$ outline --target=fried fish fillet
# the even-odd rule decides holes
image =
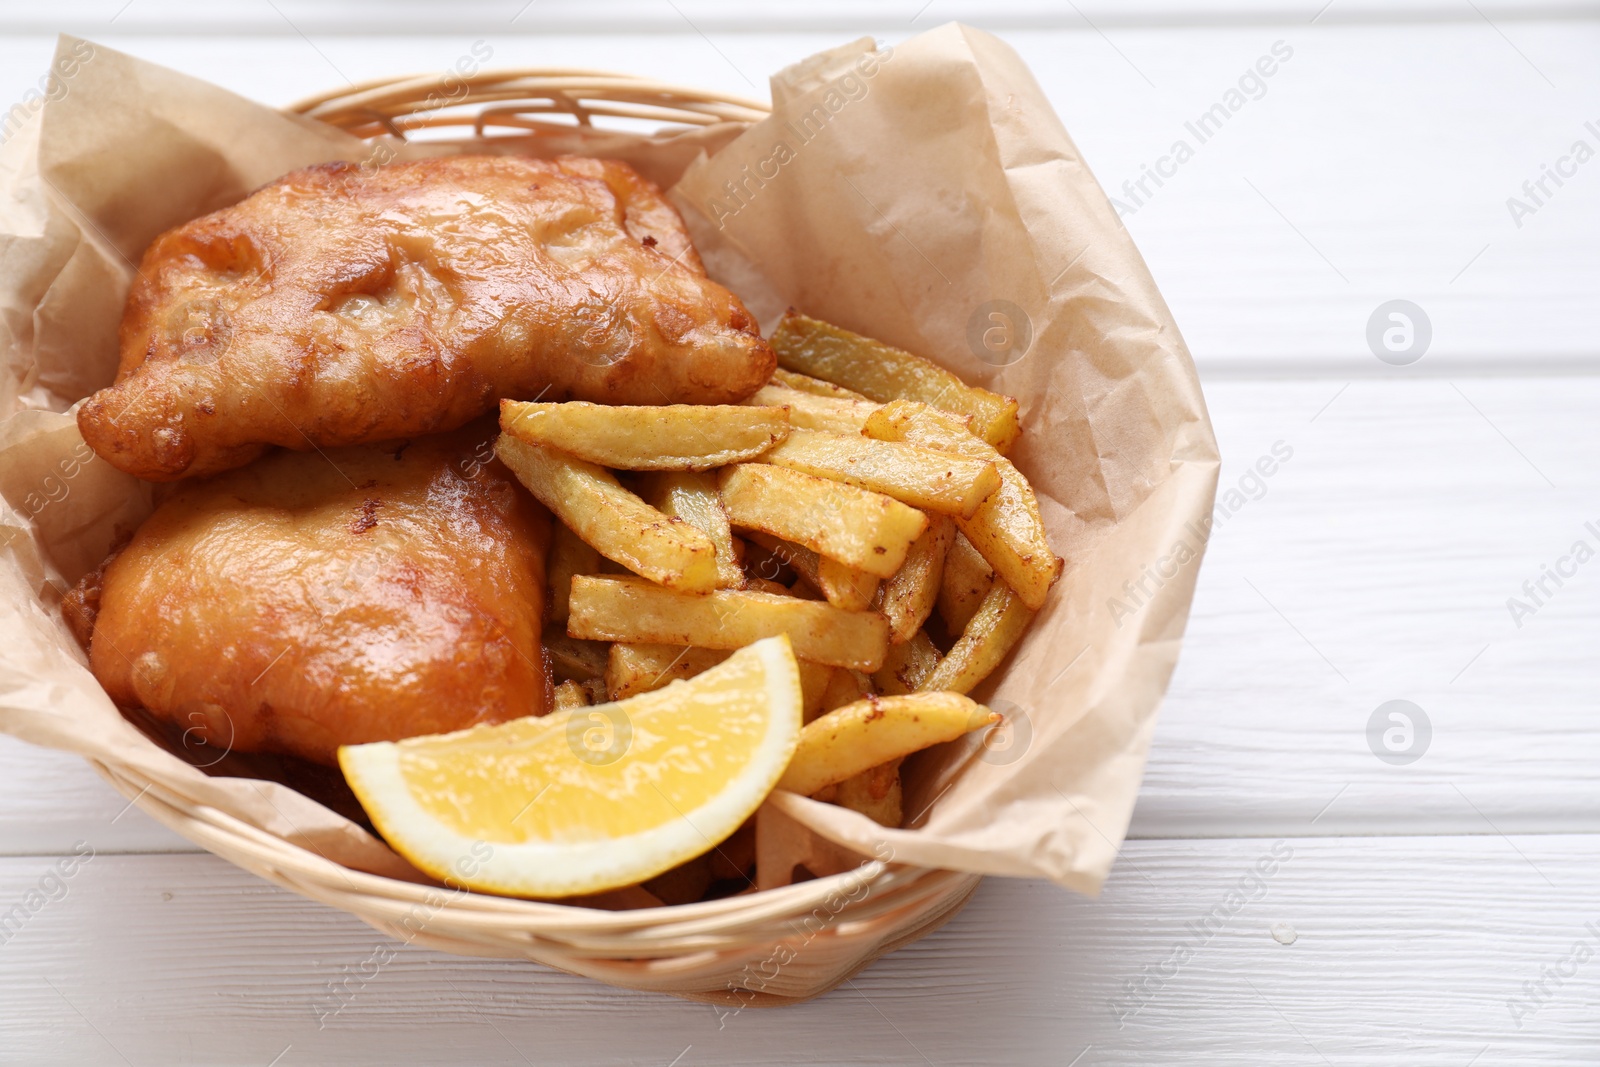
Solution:
[[[494,427],[481,425],[397,446],[330,449],[325,455],[280,451],[214,479],[186,484],[156,509],[125,547],[72,592],[64,609],[81,638],[87,630],[91,668],[112,699],[185,729],[185,741],[214,751],[279,752],[332,765],[338,745],[404,738],[544,713],[550,705],[550,684],[539,639],[549,518],[491,457],[486,442]]]
[[[766,382],[776,360],[739,298],[707,277],[681,220],[659,190],[624,163],[572,157],[552,161],[463,155],[372,168],[337,162],[294,171],[235,205],[167,231],[146,251],[124,312],[117,383],[94,394],[78,411],[79,430],[95,452],[125,472],[156,482],[212,473],[250,462],[270,443],[296,449],[350,445],[452,429],[491,409],[498,399],[577,399],[615,404],[726,403],[741,401]]]

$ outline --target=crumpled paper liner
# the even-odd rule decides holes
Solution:
[[[747,129],[734,123],[649,136],[587,129],[496,141],[492,150],[548,156],[571,151],[626,159],[673,192],[712,274],[732,286],[768,325],[787,305],[922,354],[976,383],[1020,397],[1025,434],[1012,457],[1036,487],[1053,543],[1068,569],[1029,634],[999,673],[975,694],[1006,715],[1006,729],[933,749],[905,763],[906,830],[888,830],[849,810],[777,793],[762,814],[762,888],[783,884],[796,862],[821,875],[848,865],[853,851],[929,867],[1042,878],[1094,893],[1107,875],[1131,813],[1159,701],[1175,664],[1212,509],[1219,457],[1191,362],[1175,325],[1129,237],[1025,66],[998,39],[953,23],[881,52],[866,39],[817,55],[773,77],[774,116]],[[307,163],[371,159],[372,146],[324,125],[270,110],[188,77],[68,37],[57,54],[78,59],[60,92],[0,150],[0,589],[0,728],[26,740],[118,764],[356,869],[417,881],[418,874],[363,828],[278,782],[209,776],[146,738],[105,697],[59,617],[59,596],[150,511],[152,489],[92,456],[77,433],[70,406],[114,376],[116,328],[135,262],[153,236]],[[1013,363],[992,366],[978,345],[992,300],[1021,311],[1032,341]],[[397,146],[400,157],[466,150],[463,142]]]

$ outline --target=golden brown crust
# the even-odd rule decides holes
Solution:
[[[104,566],[90,649],[91,668],[112,698],[182,728],[215,751],[281,752],[331,764],[338,745],[448,731],[547,711],[550,688],[539,639],[549,518],[480,447],[495,429],[480,422],[462,431],[396,446],[329,449],[326,454],[279,452],[218,478],[186,485],[155,510],[126,548]]]
[[[92,636],[99,609],[105,567],[112,561],[114,554],[96,568],[84,575],[76,585],[64,595],[61,606],[62,615],[74,637],[86,651],[90,648]]]
[[[499,398],[579,399],[620,404],[721,403],[741,401],[767,380],[776,360],[739,298],[706,277],[680,218],[658,189],[621,162],[576,158],[548,161],[461,155],[374,168],[336,162],[293,172],[235,205],[166,232],[147,249],[124,313],[118,383],[93,395],[79,410],[79,427],[94,450],[120,469],[155,482],[211,473],[247,463],[272,444],[298,449],[340,446],[452,429],[489,410]]]

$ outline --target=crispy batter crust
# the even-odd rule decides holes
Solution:
[[[578,157],[551,161],[460,155],[374,168],[336,162],[292,172],[242,202],[164,233],[146,252],[125,309],[117,383],[91,397],[79,410],[79,427],[93,450],[122,470],[155,482],[212,473],[247,463],[271,444],[297,449],[358,444],[455,428],[490,409],[498,399],[576,399],[623,404],[724,403],[740,401],[766,382],[776,360],[739,298],[707,278],[680,219],[660,191],[623,163]]]
[[[549,516],[521,490],[488,451],[494,426],[480,423],[456,433],[418,440],[405,447],[357,447],[308,453],[279,452],[214,479],[186,484],[155,510],[124,549],[84,580],[76,597],[75,625],[90,624],[90,666],[105,689],[121,706],[141,706],[215,751],[279,752],[331,764],[339,745],[443,732],[547,711],[550,685],[539,641]]]

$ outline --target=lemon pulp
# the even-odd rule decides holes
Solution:
[[[442,879],[478,889],[543,897],[588,893],[641,881],[711,848],[739,826],[769,793],[793,754],[801,723],[798,671],[786,636],[756,642],[697,677],[622,701],[448,734],[341,748],[339,761],[354,791],[385,838],[419,868]]]

